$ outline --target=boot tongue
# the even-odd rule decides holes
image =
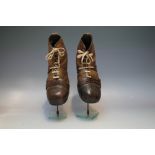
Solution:
[[[62,38],[60,38],[56,43],[54,46],[56,48],[60,48],[64,46]]]
[[[86,51],[86,47],[82,40],[80,42],[80,50],[85,51]]]
[[[92,40],[89,47],[89,48],[86,50],[90,52],[93,51]]]
[[[80,44],[82,50],[85,51],[89,51],[89,52],[93,50],[92,41],[91,42],[88,48],[86,50],[86,47],[82,40],[81,39],[81,44],[80,42],[81,46]]]
[[[91,40],[90,44],[88,48],[86,48],[86,46],[82,39],[81,38],[80,45],[81,49],[83,49],[83,51],[91,51],[93,49],[92,44],[92,37],[91,35]],[[87,34],[89,34],[88,32]]]

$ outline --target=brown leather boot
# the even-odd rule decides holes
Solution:
[[[92,35],[88,33],[89,34],[83,34],[83,35],[80,40],[77,50],[76,61],[77,66],[77,70],[78,86],[77,84],[79,94],[82,100],[87,103],[95,103],[99,101],[101,96],[101,83],[97,72],[96,61],[95,51],[93,43]]]
[[[46,57],[48,61],[48,77],[46,83],[47,96],[48,100],[51,105],[61,105],[65,103],[67,101],[69,93],[69,82],[67,70],[67,51],[64,44],[63,40],[60,35],[59,35],[56,33],[52,33],[48,40],[48,53]]]

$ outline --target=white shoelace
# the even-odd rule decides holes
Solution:
[[[63,57],[64,55],[65,49],[63,48],[53,48],[46,56],[46,60],[49,61],[47,60],[52,60],[54,55],[55,55],[56,52],[57,54],[57,58],[56,56],[57,61],[54,62],[54,66],[50,67],[51,71],[52,69],[53,77],[54,79],[59,78],[59,72],[58,68],[60,67],[60,57]]]
[[[79,70],[84,69],[90,69],[95,67],[91,66],[90,67],[91,62],[95,61],[94,60],[92,56],[93,56],[93,53],[91,53],[88,51],[86,51],[78,50],[78,53],[77,58],[80,59],[81,59],[81,64],[86,65],[88,66],[83,66],[78,68]],[[87,73],[91,72],[89,70],[85,70],[86,76],[90,78],[92,77]]]

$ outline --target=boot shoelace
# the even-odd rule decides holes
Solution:
[[[50,68],[52,72],[54,80],[55,79],[59,78],[59,74],[60,62],[60,57],[63,57],[64,55],[64,53],[65,49],[63,48],[53,48],[46,56],[46,60],[48,60],[48,61],[53,59],[54,62],[52,67],[50,67]]]
[[[90,78],[92,77],[88,74],[90,71],[86,69],[91,69],[95,67],[91,66],[90,67],[91,62],[95,61],[94,60],[92,56],[93,56],[93,53],[91,53],[88,51],[86,51],[78,50],[78,53],[77,58],[81,59],[81,64],[83,64],[83,66],[78,68],[80,69],[78,70],[85,69],[86,76]]]

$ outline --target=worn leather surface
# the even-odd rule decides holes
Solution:
[[[54,33],[49,37],[48,42],[48,54],[50,55],[47,55],[48,63],[48,75],[46,83],[47,97],[49,101],[50,104],[55,105],[60,105],[65,103],[68,97],[69,93],[69,80],[67,70],[67,61],[68,63],[67,56],[67,50],[64,44],[64,42],[60,35],[56,34],[58,33]],[[56,68],[53,67],[57,66],[56,67]]]
[[[89,34],[83,34],[79,42],[77,49],[76,59],[77,73],[78,84],[77,85],[79,94],[82,100],[87,103],[94,103],[98,102],[101,96],[101,82],[97,71],[96,60],[95,49],[94,47],[92,35],[88,33]]]

